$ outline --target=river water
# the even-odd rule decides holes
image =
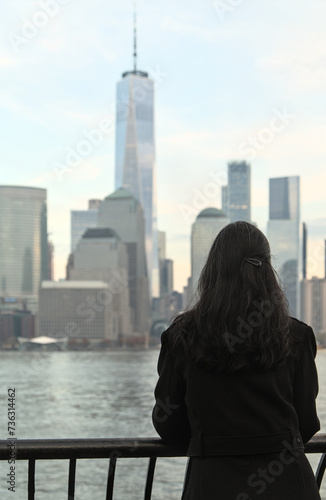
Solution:
[[[8,407],[7,394],[9,388],[16,388],[16,435],[17,439],[73,438],[152,437],[156,434],[151,422],[151,412],[153,405],[153,391],[157,380],[156,367],[159,350],[128,351],[118,350],[102,352],[63,352],[43,353],[21,352],[0,352],[1,407],[0,422],[0,439],[8,439],[7,418]],[[67,498],[68,461],[36,461],[36,500],[63,500]],[[148,459],[120,459],[117,464],[114,498],[118,500],[135,500],[143,498]],[[96,460],[78,460],[77,465],[76,500],[104,500],[107,480],[108,459]],[[158,459],[154,480],[153,500],[180,500],[186,459]],[[6,482],[9,469],[9,462],[1,462],[0,467],[0,500],[27,500],[27,462],[16,462],[16,484],[15,493],[8,491]],[[318,409],[322,427],[321,431],[326,433],[326,350],[319,350],[317,358],[320,386]],[[317,456],[310,456],[314,469],[317,462]],[[322,494],[324,500],[326,500],[326,478]]]

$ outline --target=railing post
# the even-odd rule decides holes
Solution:
[[[68,500],[74,500],[75,498],[75,486],[76,466],[76,459],[70,459],[69,464],[69,470],[68,489]]]
[[[30,459],[29,461],[28,474],[28,500],[35,500],[35,459]]]
[[[321,485],[321,484],[326,466],[326,453],[323,453],[319,462],[318,465],[316,472],[315,477],[317,484],[319,490]]]
[[[151,500],[152,488],[154,476],[155,468],[157,457],[151,457],[149,461],[149,463],[147,477],[146,483],[145,490],[144,500]]]
[[[113,498],[113,491],[115,474],[116,464],[116,460],[118,460],[114,457],[110,459],[108,475],[107,487],[106,500],[112,500]]]

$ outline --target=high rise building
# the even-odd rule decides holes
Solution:
[[[229,211],[228,200],[228,187],[226,184],[225,186],[222,186],[221,190],[222,206],[222,210],[226,215]]]
[[[307,225],[303,221],[302,226],[302,279],[306,279],[307,277],[307,238],[308,240]]]
[[[143,210],[139,202],[130,192],[122,187],[103,200],[100,206],[98,214],[98,227],[105,228],[110,228],[116,232],[126,247],[128,258],[128,275],[129,297],[129,306],[131,310],[131,322],[134,332],[140,335],[147,335],[149,330],[149,292],[146,262],[145,239],[145,228]]]
[[[75,281],[79,280],[86,281],[103,281],[108,284],[111,295],[106,300],[112,302],[112,314],[114,314],[115,328],[121,338],[130,336],[133,334],[130,322],[129,291],[129,283],[127,278],[128,270],[128,257],[126,246],[115,231],[109,228],[91,228],[86,230],[83,236],[78,243],[73,255],[73,262],[69,274],[69,279]]]
[[[290,313],[300,317],[300,295],[299,282],[301,278],[301,272],[302,244],[300,220],[300,180],[298,176],[289,177],[275,178],[269,180],[269,207],[268,238],[270,243],[272,256],[274,257],[274,266],[279,276],[289,303]]]
[[[0,297],[26,298],[27,308],[35,312],[37,308],[38,290],[42,280],[47,279],[48,271],[48,260],[47,253],[48,249],[47,236],[47,217],[46,190],[42,188],[10,186],[0,186]]]
[[[318,340],[325,345],[326,341],[326,278],[321,279],[314,276],[312,279],[303,279],[301,283],[301,316],[303,321],[312,326]]]
[[[78,242],[84,233],[88,228],[93,228],[97,226],[97,220],[98,210],[101,200],[89,200],[87,210],[71,210],[71,253],[75,250]]]
[[[214,240],[217,235],[230,221],[222,210],[210,207],[203,210],[199,213],[192,227],[191,238],[191,279],[192,293],[195,297],[199,278],[203,267],[207,259],[209,251]]]
[[[244,161],[239,162],[233,161],[228,164],[228,185],[222,187],[222,208],[225,213],[231,222],[242,220],[250,222],[251,218],[251,166]]]
[[[115,185],[115,189],[123,187],[129,191],[139,202],[144,210],[147,264],[150,292],[152,296],[157,296],[159,289],[158,279],[159,271],[158,259],[157,222],[155,160],[154,115],[154,82],[146,72],[138,70],[136,62],[137,55],[136,50],[136,28],[134,24],[134,69],[123,73],[122,78],[117,85],[116,144]]]
[[[48,240],[48,262],[47,269],[48,267],[47,278],[49,280],[53,280],[54,272],[54,246],[52,242],[53,241]]]
[[[159,264],[159,268],[160,272],[159,275],[160,297],[172,294],[173,290],[173,261],[166,258],[166,234],[162,231],[158,231],[158,238],[159,246],[158,244]]]

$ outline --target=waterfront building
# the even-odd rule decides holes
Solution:
[[[187,285],[183,287],[183,302],[182,306],[184,310],[185,309],[191,304],[192,300],[192,288],[191,277],[188,277],[187,281]]]
[[[228,185],[224,185],[226,186],[222,186],[221,190],[222,206],[222,211],[226,214],[228,214],[229,210],[228,201]]]
[[[164,324],[169,324],[173,315],[175,314],[175,301],[173,293],[173,261],[166,258],[166,233],[162,231],[158,231],[158,235],[159,275],[159,297],[154,297],[152,300],[152,306],[151,315],[153,323],[152,322],[151,333],[153,330],[153,325],[160,324],[160,320]],[[155,328],[156,334],[158,330]]]
[[[0,297],[10,297],[16,299],[27,299],[27,308],[35,312],[38,307],[37,302],[39,286],[42,280],[47,279],[48,273],[47,212],[47,196],[46,189],[30,187],[12,186],[0,186]]]
[[[101,200],[91,199],[88,203],[88,210],[71,210],[71,253],[75,250],[78,242],[84,233],[88,228],[93,228],[97,226],[97,220],[98,210]]]
[[[301,319],[312,327],[318,340],[325,346],[326,340],[326,278],[321,279],[314,276],[312,279],[303,279],[301,283],[301,313],[302,311]]]
[[[228,185],[222,187],[222,209],[230,220],[232,222],[242,220],[250,222],[251,218],[251,168],[249,164],[244,161],[234,161],[229,163],[228,164]]]
[[[69,279],[74,281],[78,280],[87,281],[103,281],[107,283],[111,292],[111,298],[115,321],[119,321],[117,326],[120,337],[128,337],[132,335],[132,329],[130,321],[129,293],[128,270],[128,256],[126,246],[115,231],[109,228],[91,228],[86,230],[84,234],[78,243],[73,255],[73,262],[69,274]]]
[[[43,281],[40,289],[39,300],[40,308],[38,318],[38,335],[56,338],[68,337],[70,342],[84,339],[93,343],[104,341],[114,343],[119,342],[119,332],[117,315],[113,309],[112,293],[108,284],[102,281],[72,281]]]
[[[149,330],[150,314],[149,291],[146,261],[145,238],[145,227],[143,210],[139,202],[130,192],[123,188],[120,188],[103,200],[100,206],[98,214],[98,227],[103,228],[110,228],[116,232],[126,247],[128,258],[128,273],[129,305],[131,312],[131,323],[133,327],[133,331],[139,335],[148,335]]]
[[[29,311],[16,308],[16,309],[10,307],[6,308],[2,307],[0,310],[0,343],[1,347],[16,347],[18,337],[29,338],[33,338],[35,334],[35,316]]]
[[[206,261],[209,251],[214,240],[217,235],[230,221],[223,211],[216,208],[211,207],[203,210],[198,214],[196,220],[192,226],[191,237],[191,277],[192,295],[195,296],[199,278],[203,267]]]
[[[116,140],[115,189],[122,187],[126,189],[138,200],[144,211],[147,265],[150,292],[151,296],[158,296],[159,290],[158,238],[157,233],[157,214],[155,160],[155,141],[154,132],[155,128],[154,103],[154,82],[146,72],[138,70],[136,62],[137,55],[136,50],[136,30],[135,28],[134,47],[134,69],[123,73],[122,78],[117,85]]]
[[[305,279],[307,278],[307,244],[308,238],[307,225],[303,221],[302,226],[302,278]]]
[[[170,295],[173,291],[173,260],[169,259],[163,259],[165,260],[160,260],[160,297],[164,296],[165,295]]]
[[[159,281],[160,297],[162,297],[173,292],[173,261],[166,258],[166,233],[162,231],[158,231],[158,238],[159,246],[158,244],[159,266]]]
[[[273,258],[273,264],[279,276],[287,298],[289,303],[290,313],[295,316],[301,316],[300,309],[300,290],[299,283],[301,278],[302,240],[300,228],[300,180],[298,176],[291,177],[273,178],[269,180],[269,218],[267,232]]]
[[[47,269],[48,267],[47,274],[47,278],[48,280],[52,280],[54,275],[54,246],[52,242],[53,241],[48,240],[48,262]]]

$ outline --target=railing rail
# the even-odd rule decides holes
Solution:
[[[145,487],[144,500],[150,500],[151,496],[156,462],[157,457],[186,457],[186,447],[171,445],[165,445],[159,438],[116,438],[114,439],[72,439],[12,440],[12,447],[7,446],[10,440],[0,440],[0,461],[9,460],[14,455],[15,460],[25,460],[29,461],[28,474],[28,500],[35,500],[35,460],[46,460],[69,459],[68,496],[68,500],[75,500],[75,492],[76,463],[77,459],[102,458],[110,459],[109,464],[106,496],[106,500],[112,500],[113,493],[116,463],[118,458],[149,458],[149,462]],[[316,481],[319,488],[321,484],[326,466],[326,434],[317,434],[305,446],[305,453],[322,454],[316,471]]]

